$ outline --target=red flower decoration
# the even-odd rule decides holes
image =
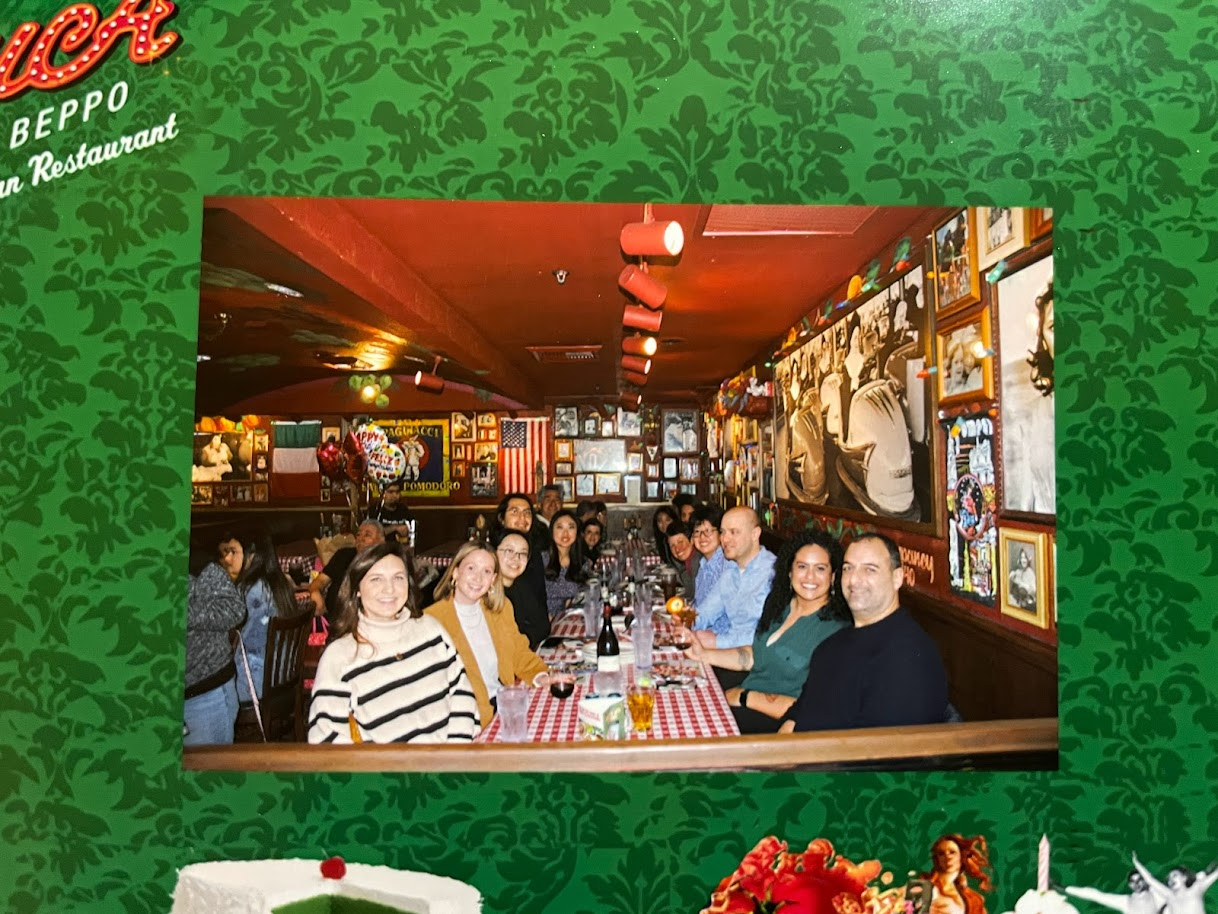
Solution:
[[[322,862],[320,866],[322,877],[326,879],[339,880],[345,876],[347,870],[345,862],[340,856],[333,856]]]

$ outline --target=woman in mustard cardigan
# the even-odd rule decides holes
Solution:
[[[537,687],[546,683],[549,671],[545,662],[529,649],[527,638],[517,628],[511,602],[505,597],[496,552],[488,544],[471,541],[462,545],[435,589],[436,602],[424,610],[445,628],[464,664],[477,701],[482,727],[488,726],[494,715],[494,701],[501,685],[512,685],[519,680]]]

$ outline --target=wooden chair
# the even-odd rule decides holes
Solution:
[[[301,686],[303,650],[309,633],[312,612],[305,612],[289,617],[274,617],[269,621],[260,710],[267,741],[282,741],[287,733],[296,743],[305,741],[305,725]],[[253,702],[243,702],[240,706],[236,724],[236,741],[261,741]]]

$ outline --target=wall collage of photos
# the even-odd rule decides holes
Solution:
[[[1056,525],[1054,447],[1054,334],[1052,212],[1044,208],[979,207],[961,210],[937,226],[923,244],[903,239],[855,276],[844,295],[789,337],[775,359],[775,474],[773,495],[781,506],[779,523],[788,529],[810,521],[876,525],[893,532],[902,545],[919,550],[946,573],[929,576],[947,585],[927,588],[969,609],[992,612],[1013,628],[1051,639],[1054,626],[1054,542]]]

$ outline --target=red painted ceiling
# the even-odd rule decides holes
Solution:
[[[388,411],[395,413],[474,408],[539,408],[559,401],[618,401],[624,296],[616,280],[629,259],[619,248],[621,226],[643,219],[642,204],[526,203],[233,197],[206,200],[203,231],[199,350],[197,414],[301,414],[374,412],[346,384],[352,371],[323,363],[359,359],[357,370],[393,375]],[[653,217],[682,223],[686,245],[679,257],[650,263],[650,273],[668,287],[658,354],[642,395],[649,402],[706,402],[722,380],[763,358],[785,333],[903,235],[921,239],[950,210],[913,208],[743,207],[656,204]],[[528,346],[600,346],[599,359],[563,364],[541,363]],[[414,390],[413,373],[434,366],[448,384],[440,396]],[[795,222],[830,230],[832,234],[790,234]],[[713,235],[703,232],[707,225],[745,230],[745,235]],[[265,283],[278,284],[301,294],[272,291]]]

